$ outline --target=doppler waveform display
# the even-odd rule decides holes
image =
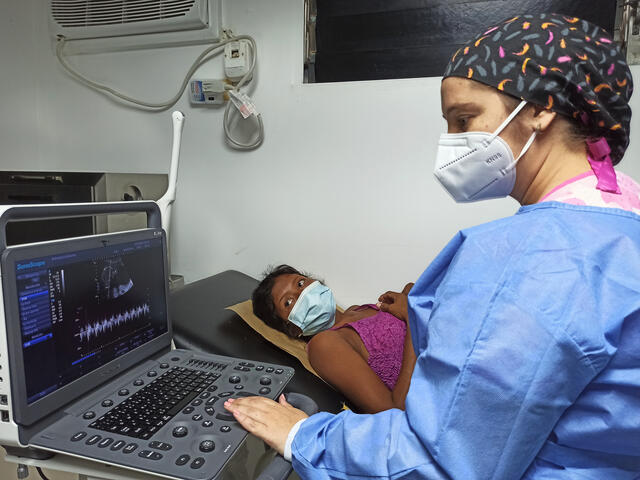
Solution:
[[[76,336],[79,336],[81,341],[88,341],[98,336],[130,321],[138,319],[150,313],[150,307],[147,303],[141,304],[143,305],[138,306],[96,322],[89,324],[80,331]]]

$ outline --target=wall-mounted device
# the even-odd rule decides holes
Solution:
[[[216,43],[220,38],[221,0],[150,0],[143,2],[136,0],[123,0],[112,2],[89,0],[79,2],[75,0],[48,0],[50,29],[54,37],[64,36],[68,42],[66,49],[67,54],[82,53],[91,53],[207,43]]]
[[[225,76],[233,82],[237,82],[249,72],[251,63],[249,45],[247,41],[238,41],[225,44],[224,59]]]

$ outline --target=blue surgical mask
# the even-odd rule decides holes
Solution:
[[[536,137],[536,131],[532,134],[516,159],[509,146],[499,135],[502,131],[526,105],[527,101],[522,101],[519,105],[498,128],[493,134],[485,132],[470,132],[454,134],[441,134],[434,173],[437,179],[454,199],[457,202],[471,202],[485,199],[506,197],[511,193],[514,187],[516,178],[516,165],[529,148]]]
[[[314,281],[301,292],[288,317],[289,321],[301,328],[302,332],[304,336],[309,336],[332,327],[335,323],[336,303],[332,292],[329,288],[318,281]]]

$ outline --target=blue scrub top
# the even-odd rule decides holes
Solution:
[[[293,467],[303,479],[369,479],[373,478],[482,480],[495,479],[559,479],[630,480],[640,478],[640,216],[621,210],[547,202],[523,208],[514,216],[459,232],[425,271],[409,295],[410,328],[418,357],[404,411],[393,409],[373,415],[319,413],[304,421],[292,444]]]

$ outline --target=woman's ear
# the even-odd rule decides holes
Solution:
[[[532,118],[531,118],[533,130],[540,132],[546,131],[550,126],[557,116],[557,113],[540,106],[534,105],[534,114]]]

